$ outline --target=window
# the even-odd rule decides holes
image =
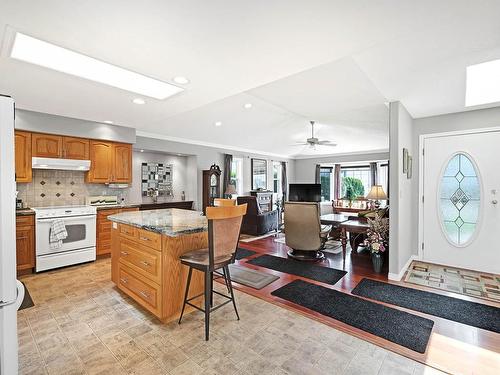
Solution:
[[[389,166],[388,162],[383,162],[378,164],[378,184],[382,186],[383,189],[387,196],[388,198],[389,196]]]
[[[332,172],[333,168],[329,167],[321,167],[320,170],[321,195],[321,200],[324,201],[330,201],[333,197],[332,198],[333,192],[332,186],[333,181]]]
[[[235,158],[233,157],[231,168],[231,170],[230,183],[236,187],[236,192],[237,190],[239,196],[243,194],[243,159],[241,158]]]
[[[282,193],[282,182],[281,184],[282,167],[281,162],[273,162],[273,191],[276,195],[277,197],[281,197]]]
[[[345,178],[352,178],[360,180],[363,187],[356,190],[357,196],[366,196],[370,190],[372,185],[371,182],[371,177],[370,168],[367,164],[366,166],[362,166],[342,167],[341,170],[340,183],[341,181],[341,198],[346,197],[346,189]]]
[[[460,153],[453,156],[448,163],[441,179],[440,188],[440,206],[442,226],[447,237],[450,242],[457,246],[464,246],[473,240],[479,218],[481,198],[480,185],[478,175],[475,166],[469,157],[464,154]]]

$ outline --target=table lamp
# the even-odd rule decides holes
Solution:
[[[367,199],[374,200],[375,207],[377,210],[380,206],[380,200],[387,200],[387,196],[384,191],[381,185],[373,185],[370,191],[366,197]]]
[[[230,185],[232,184],[228,185],[224,194],[230,199],[232,199],[232,195],[235,194],[237,194],[237,191],[235,185]]]

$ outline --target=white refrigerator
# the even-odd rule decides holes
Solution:
[[[14,129],[15,116],[14,111],[14,99],[0,94],[0,375],[6,375],[17,374],[18,370],[17,316],[17,311],[24,297],[24,287],[16,278],[16,259],[15,194],[16,189],[15,176]]]

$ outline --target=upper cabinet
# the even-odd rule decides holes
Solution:
[[[130,144],[114,144],[113,147],[113,182],[120,183],[128,183],[132,181],[132,148]]]
[[[90,154],[91,166],[89,171],[87,174],[87,182],[94,183],[109,183],[111,180],[113,152],[113,144],[110,142],[96,141],[90,140]]]
[[[122,144],[109,142],[95,141],[90,141],[90,155],[91,165],[86,181],[90,183],[132,183],[132,146],[129,144]]]
[[[31,144],[32,134],[29,132],[19,131],[15,131],[15,164],[16,182],[32,182],[32,161]]]
[[[32,133],[32,157],[62,158],[63,144],[63,138],[60,136],[44,134]]]
[[[68,159],[91,160],[91,165],[86,177],[86,182],[91,183],[132,183],[132,144],[92,140],[82,138],[61,136],[21,131],[15,131],[16,182],[32,182],[32,157],[62,158]]]
[[[86,139],[71,137],[62,137],[63,149],[63,157],[67,159],[71,159],[88,160],[89,158],[89,148],[90,140]]]

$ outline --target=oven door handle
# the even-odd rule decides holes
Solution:
[[[79,216],[75,216],[56,218],[37,218],[36,221],[39,222],[47,223],[51,223],[57,220],[68,221],[75,219],[77,219],[81,220],[82,218],[85,219],[92,219],[96,217],[96,215],[77,215]]]

